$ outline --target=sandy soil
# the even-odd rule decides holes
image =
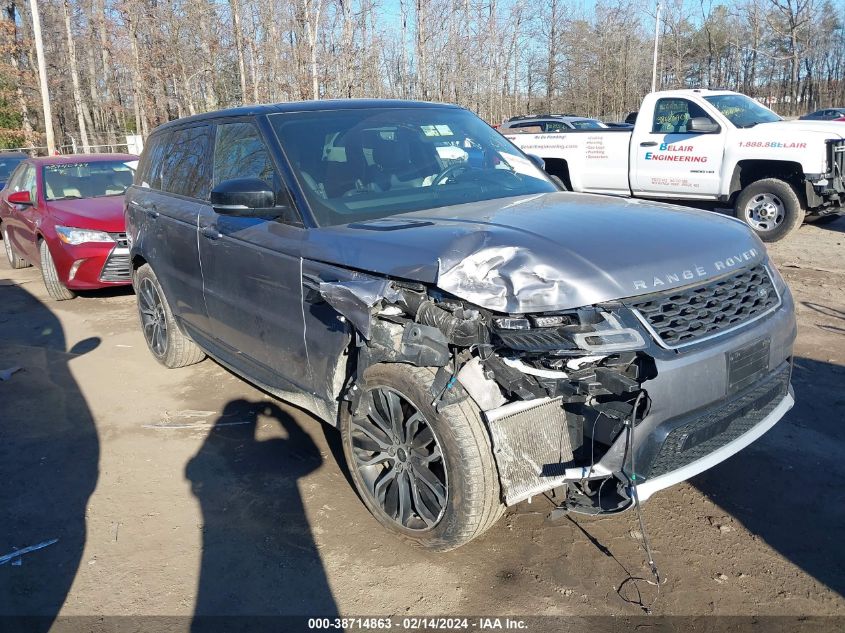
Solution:
[[[275,401],[210,361],[182,370],[164,370],[148,353],[136,322],[135,297],[129,292],[88,293],[71,302],[51,302],[35,269],[12,270],[0,263],[0,370],[17,365],[23,368],[0,386],[0,554],[56,538],[60,541],[0,567],[0,614],[89,615],[296,614],[512,614],[636,615],[642,612],[616,592],[629,575],[648,576],[635,515],[549,522],[545,502],[519,505],[482,538],[452,553],[436,555],[408,548],[383,531],[364,509],[344,476],[336,432],[301,410]],[[845,614],[845,493],[845,391],[845,218],[827,227],[804,226],[786,242],[769,249],[794,291],[800,323],[794,378],[798,404],[788,417],[748,450],[691,481],[656,495],[642,511],[664,584],[653,612],[677,615]],[[640,583],[647,602],[655,587]]]

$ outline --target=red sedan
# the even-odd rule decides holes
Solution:
[[[130,267],[124,221],[123,194],[133,180],[138,157],[127,154],[91,154],[27,159],[16,168],[0,195],[0,227],[7,257],[12,268],[21,268],[33,264],[41,269],[45,285],[51,297],[57,300],[72,299],[77,291],[130,284]]]

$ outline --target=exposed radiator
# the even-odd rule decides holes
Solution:
[[[564,469],[572,464],[575,450],[581,446],[583,436],[581,419],[573,415],[568,422],[561,398],[544,398],[535,400],[516,402],[485,412],[493,443],[493,449],[498,468],[505,501],[509,506],[563,484]]]

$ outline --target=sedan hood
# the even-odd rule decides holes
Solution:
[[[71,199],[48,201],[47,205],[57,224],[81,228],[111,232],[125,232],[124,209],[124,197],[120,195],[93,198]]]
[[[766,254],[762,243],[743,223],[714,213],[630,199],[561,192],[479,202],[399,215],[386,219],[311,230],[304,256],[356,269],[437,285],[446,292],[493,311],[513,313],[538,312],[569,309],[697,283],[764,260]]]

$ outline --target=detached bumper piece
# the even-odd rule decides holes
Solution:
[[[100,281],[107,282],[129,282],[131,279],[131,270],[128,239],[126,233],[116,233],[111,235],[115,240],[116,244],[106,261],[100,274]]]

